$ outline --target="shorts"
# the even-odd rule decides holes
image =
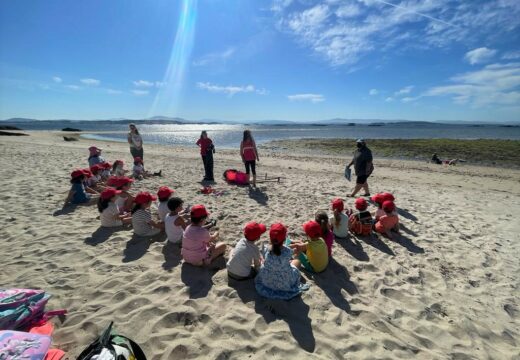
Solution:
[[[257,270],[253,267],[251,267],[250,273],[246,276],[242,276],[236,275],[229,271],[228,272],[228,277],[232,279],[240,281],[254,278],[257,274]]]
[[[250,175],[250,170],[254,176],[255,174],[256,176],[256,161],[254,160],[250,161],[245,161],[246,174]]]
[[[360,175],[362,176],[357,176],[356,183],[362,185],[360,184],[364,184],[366,183],[369,176],[367,175]]]

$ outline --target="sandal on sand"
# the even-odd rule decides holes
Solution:
[[[370,193],[366,193],[368,194],[363,194],[362,197],[370,197],[371,196]]]

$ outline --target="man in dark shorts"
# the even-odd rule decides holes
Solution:
[[[349,169],[353,165],[354,165],[356,176],[356,185],[353,191],[348,197],[353,197],[363,188],[365,193],[364,192],[363,196],[370,196],[367,179],[371,174],[373,170],[373,159],[372,155],[371,150],[367,147],[364,139],[359,139],[355,141],[357,145],[357,149],[354,153],[354,157],[348,166]]]

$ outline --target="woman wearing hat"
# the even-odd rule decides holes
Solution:
[[[130,144],[130,151],[133,157],[134,158],[139,157],[142,159],[144,155],[143,148],[143,143],[142,138],[135,124],[131,123],[129,126],[130,131],[129,131],[127,139],[129,144]]]
[[[357,149],[354,153],[353,159],[352,160],[347,167],[349,168],[354,165],[356,176],[356,185],[352,193],[346,196],[353,197],[363,188],[365,193],[364,192],[363,196],[370,196],[368,184],[367,179],[371,174],[374,168],[372,163],[373,159],[371,151],[366,145],[365,139],[356,140]]]

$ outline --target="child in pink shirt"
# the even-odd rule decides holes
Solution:
[[[209,265],[212,261],[225,252],[226,248],[226,244],[222,242],[217,242],[218,236],[218,232],[211,234],[208,229],[204,227],[209,214],[204,206],[205,205],[194,205],[191,209],[190,213],[191,219],[191,224],[185,229],[182,241],[182,248],[181,253],[185,262],[198,266]]]
[[[397,214],[395,211],[395,204],[391,201],[385,201],[382,205],[382,209],[385,213],[385,215],[382,215],[378,220],[375,225],[375,229],[377,232],[387,236],[388,238],[392,239],[393,237],[391,232],[392,230],[399,233],[399,219]]]

